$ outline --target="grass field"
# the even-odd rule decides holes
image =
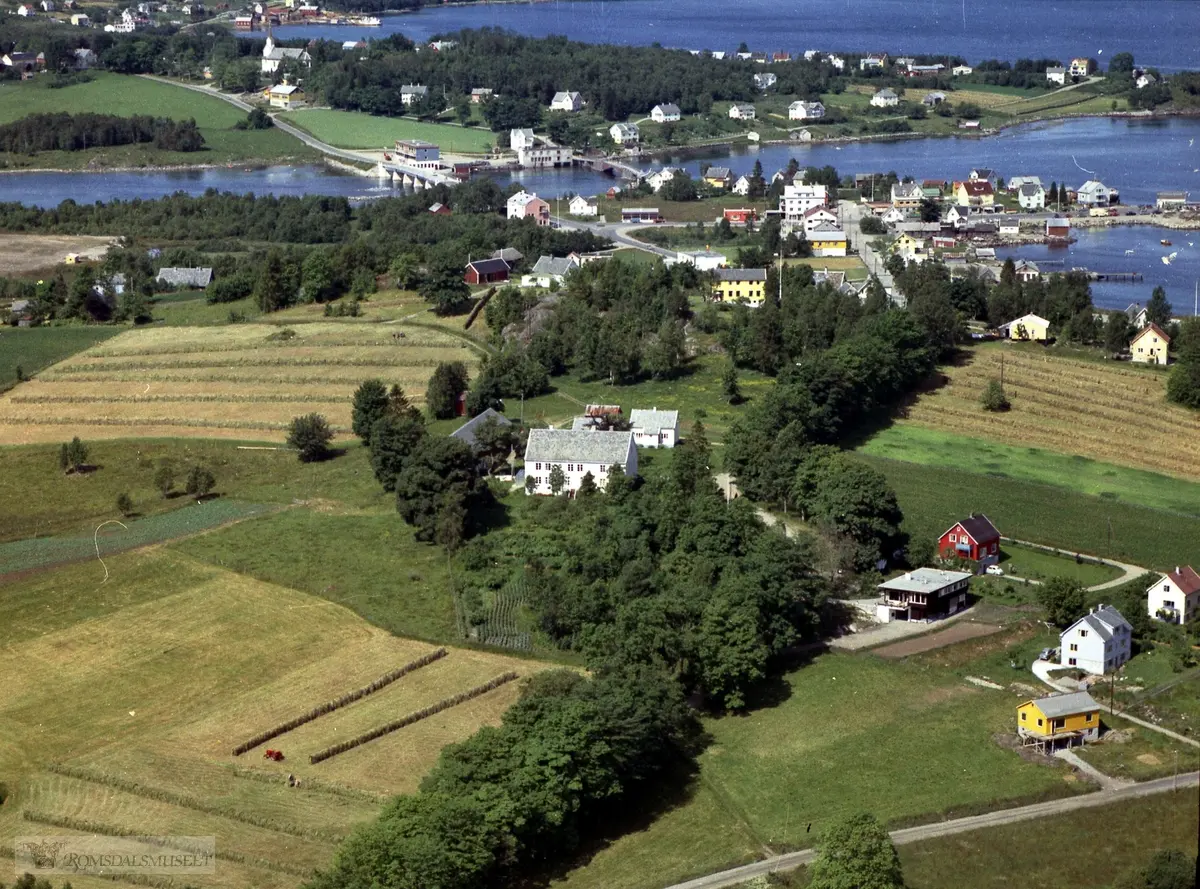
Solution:
[[[542,667],[536,663],[460,649],[365,698],[270,742],[287,753],[284,763],[266,762],[259,748],[233,758],[232,745],[430,652],[429,644],[392,637],[330,601],[234,574],[176,553],[153,549],[113,556],[107,584],[97,584],[94,564],[68,566],[11,583],[0,601],[0,674],[21,676],[21,683],[0,683],[0,769],[12,793],[0,813],[0,843],[39,827],[111,834],[132,831],[216,836],[220,865],[213,877],[189,877],[188,883],[202,887],[297,886],[312,869],[328,864],[338,838],[377,813],[386,792],[412,791],[444,746],[497,719],[520,691],[516,682],[314,767],[305,755],[330,742],[428,705],[512,669],[523,676]],[[301,788],[289,788],[284,778],[288,773],[302,776]],[[399,578],[393,594],[405,596],[405,581]]]
[[[64,475],[57,467],[57,445],[33,445],[0,448],[0,460],[8,470],[0,475],[0,542],[52,535],[90,534],[99,522],[121,517],[114,504],[119,493],[129,493],[139,516],[149,517],[195,506],[191,499],[177,495],[187,469],[194,464],[206,465],[215,475],[215,494],[250,504],[309,504],[322,509],[334,504],[343,511],[370,510],[389,511],[394,508],[391,498],[384,493],[372,475],[366,449],[354,443],[347,446],[343,455],[322,463],[302,464],[290,450],[241,450],[237,441],[194,439],[92,440],[85,438],[90,450],[89,461],[97,469],[81,474]],[[165,461],[177,467],[176,496],[163,498],[153,481],[156,468]]]
[[[93,438],[182,436],[282,441],[287,423],[298,414],[323,413],[339,432],[349,432],[351,395],[360,381],[374,376],[403,387],[412,399],[420,403],[426,382],[440,360],[461,360],[474,367],[479,353],[452,335],[424,327],[395,325],[384,328],[364,324],[319,322],[296,326],[292,339],[272,340],[282,329],[280,325],[247,324],[207,327],[132,330],[54,366],[0,398],[0,445],[55,441],[78,434]]]
[[[922,395],[905,412],[903,422],[948,433],[977,437],[1015,446],[1038,448],[1200,481],[1200,439],[1195,435],[1196,413],[1165,402],[1165,375],[1149,369],[1056,356],[1040,347],[1018,347],[996,344],[972,349],[962,365],[944,369],[944,384]],[[1003,415],[980,410],[978,397],[989,380],[1000,378],[1002,359],[1004,384],[1013,408]]]
[[[319,139],[340,148],[359,149],[391,149],[395,140],[420,139],[439,145],[444,153],[487,154],[495,143],[495,134],[485,129],[444,124],[427,123],[410,119],[381,117],[358,112],[326,109],[310,109],[281,114],[283,119],[303,129]]]
[[[1034,548],[1006,542],[1001,544],[1001,566],[1007,574],[1026,579],[1045,579],[1057,576],[1067,576],[1087,586],[1103,583],[1121,576],[1121,570],[1110,566],[1086,562],[1076,563],[1074,559]]]
[[[30,376],[76,353],[93,346],[115,335],[119,329],[97,326],[17,328],[0,327],[0,393],[17,384],[18,366],[26,376]]]
[[[248,160],[315,159],[319,154],[279,129],[238,131],[232,128],[246,114],[227,102],[168,84],[131,76],[96,71],[91,81],[51,90],[42,79],[0,84],[0,125],[36,113],[61,112],[75,113],[92,112],[122,116],[147,115],[177,119],[194,118],[206,142],[206,150],[195,152],[166,152],[149,145],[133,145],[74,152],[45,152],[33,156],[0,154],[0,165],[58,169],[187,164],[221,164]]]
[[[1200,520],[1077,493],[1061,488],[863,455],[863,459],[883,473],[896,493],[905,517],[904,526],[911,535],[934,539],[954,522],[973,511],[987,514],[1002,534],[1091,555],[1118,559],[1156,570],[1195,560],[1194,540],[1200,540]]]
[[[1080,493],[1098,496],[1108,501],[1116,501],[1200,517],[1200,485],[1146,470],[1135,469],[1035,447],[1024,447],[926,428],[910,422],[901,422],[880,431],[858,449],[860,453],[901,461],[953,469],[998,478],[1062,487]]]
[[[971,809],[1004,800],[1069,795],[1079,787],[1058,767],[1032,764],[994,742],[993,733],[1010,730],[1019,693],[974,688],[953,673],[916,662],[885,660],[867,655],[822,655],[811,665],[785,676],[772,699],[747,715],[706,721],[713,743],[701,757],[701,770],[692,795],[641,831],[628,834],[595,854],[586,865],[568,874],[560,886],[623,889],[659,887],[734,863],[768,846],[773,851],[807,847],[830,820],[856,811],[870,810],[887,823],[907,823],[953,809]]]

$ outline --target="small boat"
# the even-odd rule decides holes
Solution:
[[[1172,246],[1172,242],[1167,239],[1163,239],[1159,241],[1162,246]]]

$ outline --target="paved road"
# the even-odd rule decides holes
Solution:
[[[628,234],[631,230],[648,227],[641,223],[626,224],[612,223],[607,224],[593,223],[562,217],[551,217],[563,230],[573,230],[588,231],[600,237],[607,238],[619,246],[637,249],[673,260],[677,258],[678,251],[661,247],[633,238]],[[661,227],[668,227],[672,224],[668,223]]]
[[[1084,809],[1116,803],[1128,799],[1170,792],[1174,788],[1194,788],[1200,786],[1200,772],[1192,772],[1175,777],[1168,777],[1068,798],[893,831],[890,836],[895,844],[902,845],[997,826],[1065,814]],[[667,889],[723,889],[769,873],[791,870],[812,862],[816,850],[809,849],[774,857],[675,885]]]
[[[856,245],[856,249],[870,273],[876,276],[894,302],[901,306],[904,306],[904,296],[896,289],[893,277],[886,269],[883,258],[874,251],[869,243],[872,236],[864,235],[859,227],[859,223],[865,212],[865,208],[856,202],[844,201],[838,203],[842,219],[843,229]]]

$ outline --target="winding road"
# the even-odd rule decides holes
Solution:
[[[1089,808],[1117,803],[1125,800],[1170,792],[1174,790],[1200,787],[1200,771],[1126,785],[1073,797],[892,831],[891,839],[898,846],[981,829],[1066,814]],[[720,889],[740,884],[759,876],[782,871],[788,871],[812,862],[817,854],[813,848],[773,857],[671,886],[666,889]]]

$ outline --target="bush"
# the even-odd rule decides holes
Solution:
[[[879,218],[873,215],[869,215],[861,218],[859,223],[861,232],[868,235],[884,235],[888,232],[885,223]]]
[[[316,413],[312,413],[294,418],[289,425],[287,444],[297,450],[300,462],[315,462],[328,458],[331,453],[329,446],[333,438],[333,432],[325,417]]]
[[[188,472],[185,484],[185,491],[190,496],[199,498],[205,496],[211,492],[215,485],[215,478],[212,472],[206,467],[199,465],[193,465]]]
[[[116,506],[118,510],[123,517],[129,517],[134,513],[135,507],[131,497],[127,492],[119,495],[116,500]]]
[[[153,481],[155,487],[161,494],[164,499],[168,497],[174,485],[175,479],[174,469],[169,463],[163,463],[159,465],[154,474]]]
[[[985,410],[993,412],[1002,412],[1010,410],[1011,404],[1002,385],[996,380],[989,381],[982,394],[981,399],[982,406]]]
[[[85,466],[89,455],[88,447],[76,436],[68,443],[64,443],[61,447],[59,455],[59,468],[65,472],[78,472]]]

